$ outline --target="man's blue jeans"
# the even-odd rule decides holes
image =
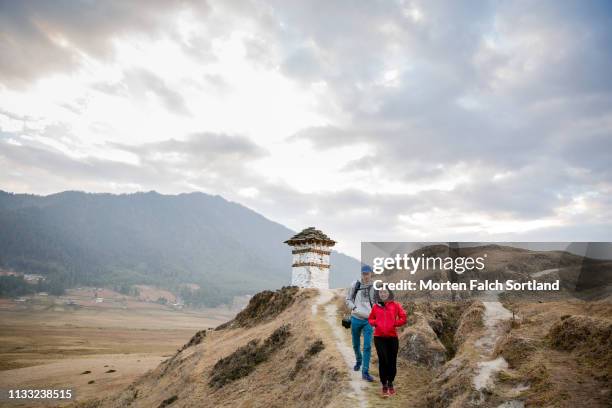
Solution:
[[[366,319],[364,320],[351,316],[351,322],[352,342],[355,355],[357,362],[362,364],[362,372],[368,372],[371,354],[372,328]],[[363,330],[364,339],[363,356],[361,350],[361,334]]]

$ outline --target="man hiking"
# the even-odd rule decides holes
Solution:
[[[372,284],[372,268],[368,265],[362,265],[361,272],[361,280],[353,282],[347,293],[345,302],[351,313],[351,324],[352,342],[356,360],[354,371],[362,370],[362,379],[371,382],[375,381],[369,373],[369,366],[371,354],[372,328],[368,322],[368,318],[374,303],[374,290]],[[364,338],[363,355],[361,349],[361,336],[362,332]]]

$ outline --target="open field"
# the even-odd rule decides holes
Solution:
[[[179,310],[153,303],[139,302],[131,300],[120,304],[109,302],[99,304],[82,302],[78,307],[66,304],[65,300],[49,296],[35,296],[22,303],[4,299],[0,303],[0,388],[73,388],[79,401],[125,386],[143,373],[153,368],[187,342],[195,332],[204,328],[217,326],[233,317],[234,311],[221,308],[195,311]]]

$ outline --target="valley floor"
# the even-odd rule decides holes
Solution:
[[[233,313],[216,310],[190,311],[176,310],[152,303],[134,302],[129,309],[101,307],[94,306],[76,309],[54,305],[53,298],[31,301],[26,304],[17,304],[4,300],[0,306],[0,389],[18,388],[23,389],[73,389],[77,400],[86,400],[124,387],[171,355],[191,337],[195,331],[216,326],[230,319]],[[11,402],[10,406],[33,406],[32,402],[19,404]]]

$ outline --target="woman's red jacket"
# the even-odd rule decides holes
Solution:
[[[395,328],[403,325],[406,323],[407,317],[406,313],[400,304],[394,301],[389,302],[385,302],[383,307],[380,303],[375,304],[372,309],[368,319],[370,325],[374,327],[374,336],[381,337],[397,337],[397,333]]]

